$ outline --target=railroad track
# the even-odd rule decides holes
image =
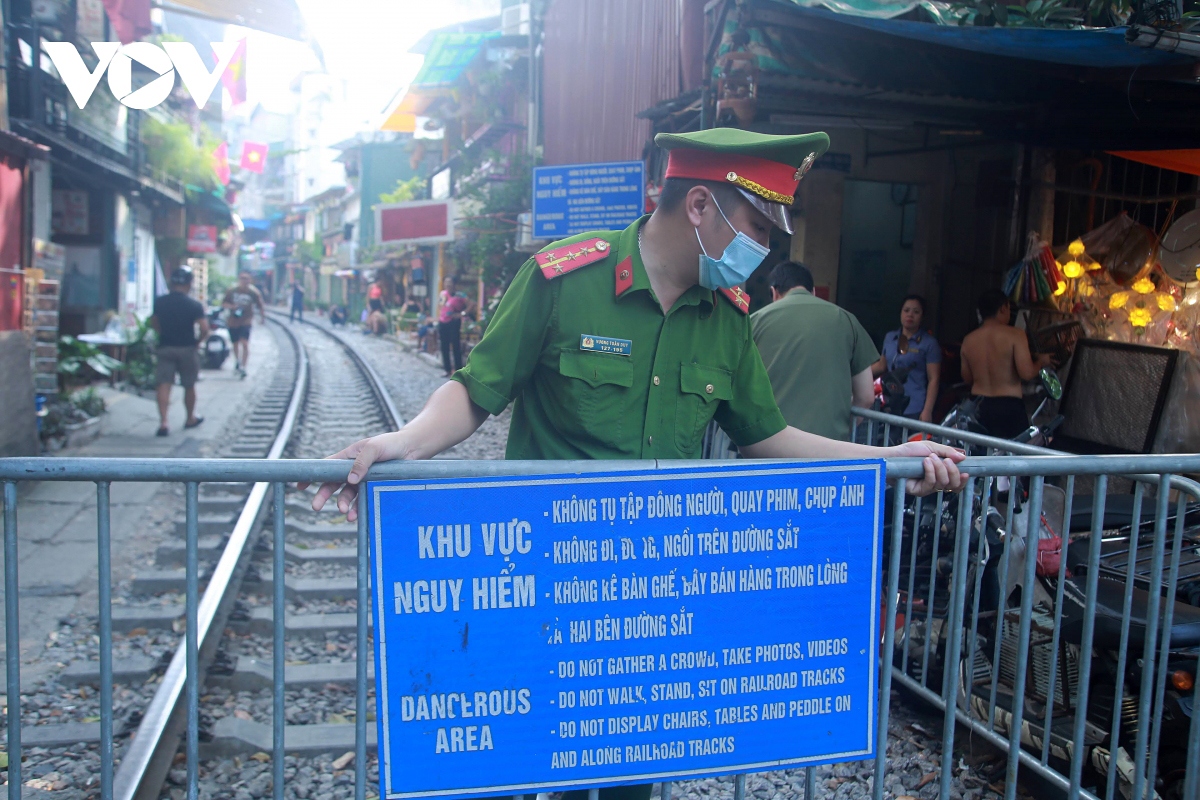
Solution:
[[[186,791],[187,771],[177,765],[179,749],[187,740],[187,644],[177,634],[192,628],[198,700],[196,777],[211,790],[227,789],[230,799],[245,789],[253,797],[267,796],[274,766],[257,754],[272,751],[274,653],[273,599],[281,593],[286,605],[282,699],[286,709],[289,794],[304,798],[305,770],[313,772],[312,796],[350,795],[355,787],[340,774],[330,780],[329,762],[354,749],[357,676],[356,658],[362,644],[357,635],[357,529],[333,508],[315,515],[306,496],[294,491],[285,493],[286,525],[282,553],[275,553],[272,521],[277,487],[264,483],[207,483],[185,489],[187,504],[195,504],[195,547],[189,554],[187,520],[181,516],[155,552],[153,568],[139,571],[128,584],[113,588],[114,753],[113,797],[124,800],[177,797]],[[221,456],[243,458],[320,458],[356,439],[398,427],[401,417],[373,369],[338,335],[311,324],[296,328],[271,318],[279,356],[272,381]],[[88,692],[103,683],[97,661],[77,661],[62,672],[53,684],[84,697],[72,724],[23,726],[22,739],[28,755],[22,780],[39,773],[38,762],[44,756],[51,767],[79,756],[70,744],[101,739],[95,718],[105,698]],[[196,559],[198,581],[188,586],[187,559]],[[185,597],[199,598],[194,619],[187,619]],[[278,559],[286,576],[277,592],[274,569]],[[94,796],[95,782],[89,781],[82,796]]]

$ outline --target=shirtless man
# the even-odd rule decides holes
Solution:
[[[961,349],[961,370],[964,381],[971,385],[972,394],[979,402],[979,421],[991,436],[1007,439],[1014,438],[1029,427],[1029,419],[1022,397],[1022,382],[1034,379],[1042,368],[1052,363],[1050,355],[1031,356],[1025,333],[1009,325],[1011,317],[1011,303],[1003,292],[994,289],[985,292],[976,305],[983,324],[964,339]]]

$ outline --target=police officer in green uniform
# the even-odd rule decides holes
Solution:
[[[658,134],[656,144],[669,151],[666,177],[656,211],[619,232],[597,231],[554,243],[522,266],[465,366],[431,396],[422,412],[400,430],[356,442],[332,457],[354,460],[346,484],[323,484],[312,505],[318,511],[339,487],[338,508],[354,520],[357,488],[372,463],[384,460],[430,458],[469,437],[488,417],[514,404],[506,456],[510,459],[662,459],[698,457],[705,426],[714,418],[746,458],[834,458],[923,457],[924,477],[908,481],[908,491],[919,494],[961,488],[960,451],[925,441],[883,449],[830,440],[788,427],[775,402],[767,373],[751,336],[747,298],[739,287],[765,258],[772,224],[791,233],[789,210],[799,179],[828,146],[827,135],[770,136],[728,128],[686,134]],[[631,786],[602,790],[602,800],[647,800],[650,786]]]

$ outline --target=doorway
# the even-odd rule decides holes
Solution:
[[[916,184],[847,180],[844,185],[844,192],[837,296],[838,304],[855,315],[877,345],[881,346],[885,333],[898,327],[900,306],[909,289],[912,271],[912,252],[915,235],[918,188]]]

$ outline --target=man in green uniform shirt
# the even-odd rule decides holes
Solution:
[[[357,490],[372,463],[385,460],[430,458],[468,438],[487,418],[514,403],[506,457],[510,459],[666,459],[697,457],[705,426],[715,418],[746,457],[847,459],[905,456],[924,457],[924,477],[908,481],[908,491],[921,494],[961,488],[960,452],[934,443],[912,443],[884,449],[833,441],[788,427],[773,397],[771,385],[751,335],[747,298],[738,287],[765,257],[772,223],[790,232],[788,209],[800,178],[829,144],[826,135],[770,136],[733,129],[717,129],[688,134],[659,134],[655,143],[671,152],[658,208],[622,231],[581,234],[554,244],[522,265],[464,368],[433,393],[422,412],[400,430],[356,442],[332,457],[354,460],[346,483],[324,483],[312,504],[317,511],[341,487],[337,507],[354,521]],[[601,800],[646,800],[650,786],[604,789]]]
[[[813,295],[814,282],[809,269],[795,262],[785,261],[773,267],[770,278],[773,302],[750,316],[752,334],[772,384],[775,399],[788,424],[801,430],[835,440],[850,441],[852,426],[851,405],[866,408],[873,403],[873,380],[871,367],[880,357],[869,336],[854,315],[834,304]]]

